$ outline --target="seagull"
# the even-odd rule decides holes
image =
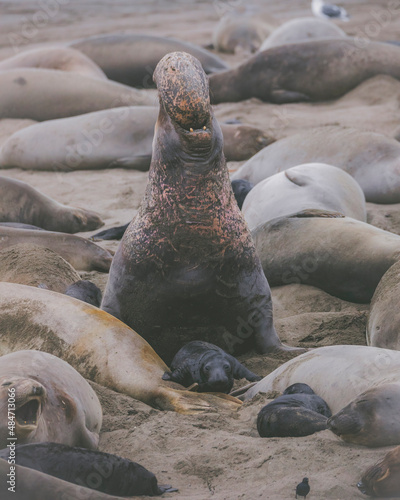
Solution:
[[[303,478],[303,481],[297,485],[296,490],[296,500],[298,496],[305,498],[306,498],[310,491],[309,481],[308,478]]]
[[[325,4],[323,0],[312,0],[312,6],[311,6],[313,14],[318,17],[325,19],[339,19],[343,21],[349,21],[349,17],[345,9],[331,4]]]

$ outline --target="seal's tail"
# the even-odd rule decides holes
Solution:
[[[241,406],[242,402],[238,399],[230,395],[219,393],[197,393],[183,390],[167,389],[162,392],[157,400],[157,406],[162,409],[165,410],[173,411],[184,414],[193,414],[205,412],[214,412],[222,409],[231,411],[236,410]]]

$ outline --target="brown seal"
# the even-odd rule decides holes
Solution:
[[[185,341],[204,340],[215,344],[232,354],[248,350],[253,344],[262,353],[289,349],[281,344],[273,324],[270,289],[264,274],[246,223],[236,203],[222,150],[222,133],[210,106],[207,80],[199,62],[189,54],[176,52],[165,56],[158,65],[154,75],[160,98],[160,112],[157,123],[148,185],[139,212],[126,231],[114,258],[101,307],[141,333],[150,344],[169,361]]]
[[[379,497],[398,497],[400,494],[400,445],[393,450],[386,454],[382,460],[369,468],[363,475],[357,486],[362,493],[372,496]]]

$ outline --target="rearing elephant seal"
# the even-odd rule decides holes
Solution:
[[[10,441],[8,437],[15,437],[18,444],[52,441],[72,446],[79,446],[93,449],[97,448],[102,420],[102,410],[96,394],[84,378],[66,362],[50,354],[33,350],[24,350],[4,355],[0,359],[0,448],[5,448]],[[8,410],[13,411],[15,427],[15,436],[11,434],[8,424],[10,420]],[[6,334],[2,333],[2,344],[6,341]]]
[[[210,106],[207,80],[199,62],[189,54],[178,52],[165,56],[157,66],[154,76],[159,91],[160,111],[156,127],[149,181],[139,212],[126,231],[114,258],[101,307],[138,331],[159,352],[169,361],[187,340],[205,340],[215,344],[232,354],[247,350],[251,339],[261,353],[284,350],[273,325],[270,289],[262,269],[248,228],[234,198],[222,150],[223,144],[221,131]],[[168,333],[166,329],[185,329],[185,336]],[[213,326],[223,330],[208,337]]]

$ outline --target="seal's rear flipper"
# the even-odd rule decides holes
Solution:
[[[290,103],[301,102],[309,102],[311,101],[310,97],[304,94],[298,92],[285,90],[283,88],[278,90],[272,90],[270,97],[271,102],[278,104]]]
[[[222,409],[227,410],[237,410],[242,404],[242,402],[236,398],[226,394],[218,393],[199,393],[169,389],[165,388],[165,389],[156,400],[158,407],[164,410],[174,411],[178,413],[187,414],[195,414],[205,412],[214,412]]]
[[[94,241],[103,240],[121,240],[126,230],[130,223],[124,224],[126,225],[111,228],[106,230],[101,231],[90,237],[90,240]]]
[[[171,487],[173,486],[167,485],[158,485],[158,487],[160,491],[160,495],[162,495],[164,493],[169,493],[176,492],[180,491],[176,488]]]

